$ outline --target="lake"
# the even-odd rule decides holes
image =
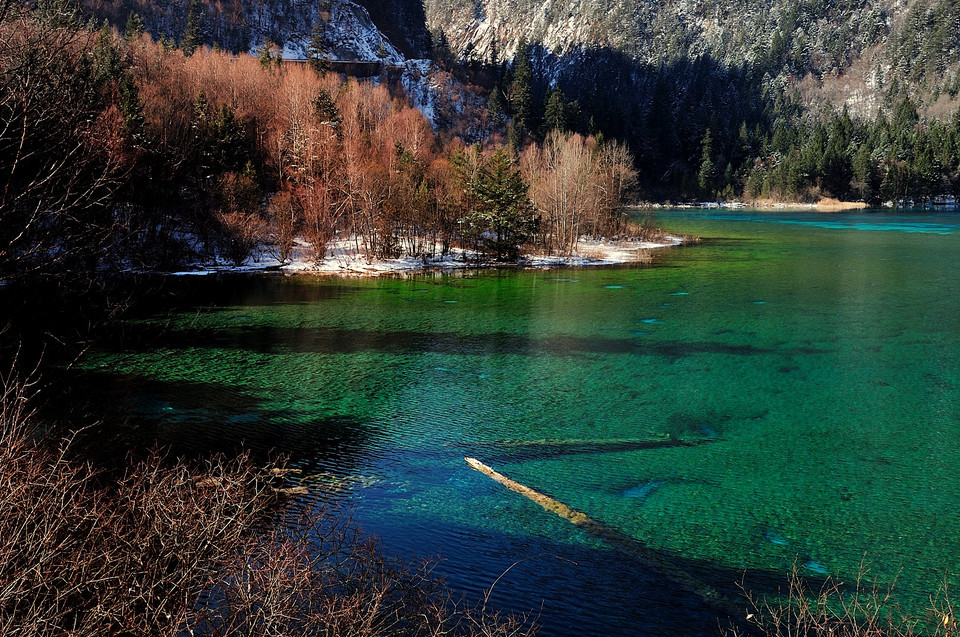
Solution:
[[[793,566],[815,581],[829,574],[850,582],[866,564],[872,579],[897,583],[902,604],[918,613],[946,576],[960,571],[960,215],[863,211],[855,214],[663,210],[655,221],[667,230],[702,236],[701,244],[659,251],[651,264],[542,271],[497,270],[403,278],[222,277],[168,280],[152,311],[148,306],[124,324],[125,339],[90,352],[83,365],[131,437],[191,452],[245,446],[288,453],[317,499],[353,507],[355,519],[397,555],[440,556],[438,570],[455,588],[476,598],[500,576],[490,603],[539,615],[544,635],[715,635],[723,607],[705,598],[704,589],[734,595],[738,580],[761,592],[775,590]],[[586,514],[617,535],[617,544],[581,530],[466,466],[468,455]]]

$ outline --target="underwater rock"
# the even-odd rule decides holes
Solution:
[[[655,492],[665,483],[658,481],[645,481],[626,489],[621,492],[621,497],[638,500],[642,502],[649,498]]]
[[[782,536],[773,530],[767,529],[764,534],[764,539],[770,543],[775,545],[784,546],[788,546],[789,542]]]

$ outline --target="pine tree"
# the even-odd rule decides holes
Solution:
[[[521,248],[536,231],[537,223],[534,208],[528,196],[529,187],[524,181],[518,168],[503,149],[498,149],[482,166],[477,175],[469,184],[469,191],[475,203],[474,209],[466,220],[469,234],[479,241],[487,253],[500,261],[517,259]]]
[[[143,111],[144,105],[139,95],[139,90],[132,74],[126,71],[122,76],[119,85],[119,105],[123,120],[123,128],[124,136],[138,145],[144,143],[144,135],[145,119]]]
[[[310,66],[319,74],[325,74],[329,69],[329,62],[328,58],[330,47],[328,38],[326,32],[326,24],[321,20],[317,20],[314,24],[313,29],[309,43],[307,53]]]
[[[186,56],[190,56],[199,48],[202,42],[201,31],[202,7],[199,0],[193,0],[188,13],[186,27],[182,36],[180,46]]]
[[[129,42],[140,38],[145,31],[145,26],[140,16],[135,12],[131,12],[128,17],[124,32],[124,39]]]
[[[713,193],[714,186],[716,179],[716,171],[713,159],[713,144],[711,130],[707,129],[702,139],[701,146],[701,162],[698,174],[698,184],[702,193],[709,196]]]
[[[282,62],[282,56],[279,54],[274,57],[273,49],[278,47],[275,43],[269,40],[265,40],[261,46],[257,51],[259,60],[261,67],[268,70],[275,66],[279,66]]]
[[[35,15],[40,22],[51,27],[68,29],[80,27],[82,17],[79,4],[76,0],[38,0],[35,11]],[[0,3],[1,7],[5,3]]]
[[[552,131],[557,130],[562,132],[569,129],[568,107],[565,95],[561,89],[558,88],[548,93],[545,103],[545,108],[543,124],[541,128],[541,133],[544,137]]]
[[[213,167],[219,171],[225,171],[238,170],[247,163],[246,132],[244,126],[236,117],[233,109],[226,104],[220,104],[212,121],[209,133],[210,139],[210,152],[213,159]]]
[[[873,182],[873,164],[870,147],[869,143],[863,143],[859,147],[852,160],[853,186],[859,197],[865,201],[871,201],[874,195]]]
[[[514,65],[512,81],[508,93],[509,100],[514,123],[519,134],[529,131],[532,114],[533,90],[533,73],[531,59],[531,49],[525,41],[521,41],[517,51]]]
[[[313,101],[314,112],[318,120],[321,124],[335,128],[342,122],[342,118],[337,107],[330,94],[326,89],[321,89]]]
[[[112,41],[109,28],[105,25],[100,31],[95,45],[91,54],[93,77],[98,87],[102,88],[109,82],[119,79],[123,73],[123,63],[121,54]]]
[[[444,31],[440,30],[432,36],[432,59],[444,70],[448,70],[452,68],[454,63],[453,56],[448,40]]]
[[[488,120],[491,129],[496,130],[501,130],[505,122],[505,104],[503,94],[499,86],[495,86],[490,95],[487,106]]]

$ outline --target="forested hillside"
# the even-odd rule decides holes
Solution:
[[[367,259],[404,255],[426,258],[448,252],[454,245],[473,249],[479,257],[515,259],[522,247],[567,253],[574,250],[581,235],[616,235],[624,230],[621,202],[634,177],[632,159],[621,144],[559,131],[524,149],[508,149],[496,141],[468,146],[460,138],[438,135],[421,112],[386,84],[349,79],[306,64],[285,65],[270,55],[259,58],[206,49],[188,52],[158,43],[137,27],[120,35],[106,26],[97,30],[67,3],[52,0],[35,11],[12,8],[0,18],[0,60],[5,79],[0,114],[0,286],[62,280],[64,276],[98,279],[107,271],[170,268],[196,258],[225,258],[241,264],[257,245],[268,245],[281,262],[288,260],[294,237],[306,237],[319,259],[334,236],[354,238]]]
[[[406,92],[443,140],[507,139],[518,152],[530,142],[542,143],[553,130],[623,141],[633,153],[641,190],[634,196],[647,199],[720,198],[814,200],[822,196],[898,203],[956,194],[960,161],[960,120],[956,119],[960,9],[948,0],[753,1],[749,0],[666,1],[524,0],[391,0],[387,2],[264,0],[104,0],[87,4],[87,14],[124,31],[146,30],[166,49],[180,49],[188,56],[205,44],[236,53],[253,51],[265,59],[309,59],[320,69],[330,60],[357,59],[383,64],[383,79]]]
[[[628,142],[637,154],[642,181],[654,197],[726,197],[814,199],[822,195],[863,198],[876,203],[954,193],[958,155],[954,113],[957,107],[960,6],[944,0],[765,1],[746,0],[641,2],[630,0],[603,3],[590,0],[478,0],[467,5],[443,0],[424,1],[435,40],[446,42],[457,57],[492,63],[528,56],[531,68],[529,105],[518,107],[527,129],[534,133],[554,126],[559,106],[565,127],[600,131]],[[518,91],[509,72],[501,85],[504,115],[515,120]]]
[[[662,2],[575,0],[477,0],[469,4],[442,0],[425,0],[429,24],[437,32],[442,31],[455,50],[489,60],[492,53],[513,57],[521,40],[540,45],[553,80],[576,58],[600,49],[620,54],[638,68],[667,66],[706,57],[725,69],[749,68],[752,80],[766,87],[782,87],[808,79],[830,86],[839,76],[850,89],[831,96],[835,106],[846,104],[855,115],[873,115],[882,102],[870,99],[894,83],[905,83],[932,93],[951,89],[956,82],[960,23],[960,7],[947,0],[804,0],[796,3],[783,0],[667,0]]]
[[[949,0],[665,0],[661,2],[578,0],[390,0],[386,2],[338,0],[233,0],[229,3],[200,0],[108,0],[89,5],[119,27],[135,12],[153,35],[189,51],[203,42],[234,51],[254,51],[272,42],[284,57],[378,60],[396,66],[414,58],[433,58],[432,72],[420,65],[404,76],[403,86],[438,130],[473,141],[498,133],[519,147],[556,129],[613,137],[628,144],[636,157],[644,198],[741,198],[814,199],[823,196],[897,202],[954,193],[960,156],[953,119],[960,90],[960,6]],[[481,122],[474,104],[477,94],[490,101]]]

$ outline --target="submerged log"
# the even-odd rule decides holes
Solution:
[[[738,609],[734,602],[724,596],[711,586],[693,574],[682,568],[662,553],[646,546],[638,540],[616,529],[599,522],[557,500],[504,476],[475,458],[468,457],[464,459],[470,467],[486,475],[503,486],[530,499],[546,510],[560,516],[591,535],[600,539],[612,547],[635,559],[641,565],[656,571],[685,590],[691,592],[712,607],[723,610],[732,616],[738,613]]]
[[[609,447],[616,448],[653,448],[676,447],[690,447],[719,441],[716,437],[679,438],[667,433],[643,438],[584,439],[549,439],[527,440],[516,439],[498,440],[487,442],[474,442],[468,444],[476,446],[514,448],[535,447],[568,447],[601,448]]]
[[[503,440],[475,443],[454,443],[460,446],[482,446],[492,449],[497,458],[519,459],[553,456],[610,453],[690,447],[712,444],[723,440],[715,437],[695,438],[678,438],[667,434],[648,438],[616,439],[573,439]]]
[[[524,496],[538,504],[547,511],[554,513],[580,527],[588,530],[595,522],[583,513],[574,510],[560,502],[536,491],[501,474],[474,458],[468,457],[464,459],[470,467],[486,475],[507,488]]]
[[[586,446],[617,445],[662,444],[669,441],[683,443],[669,434],[655,435],[646,438],[615,438],[611,439],[563,438],[551,439],[547,438],[534,440],[512,439],[504,439],[487,442],[471,443],[482,446],[496,446],[515,447],[538,446],[546,445],[553,446]]]

